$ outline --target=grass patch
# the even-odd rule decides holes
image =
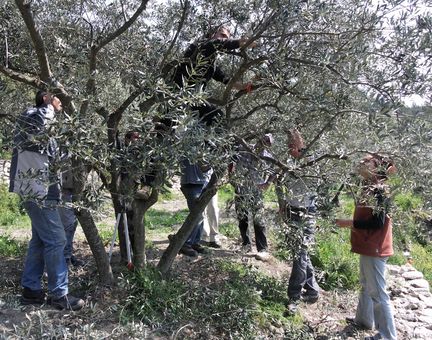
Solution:
[[[16,224],[25,224],[28,220],[24,210],[21,206],[19,196],[13,193],[9,193],[6,185],[2,184],[0,187],[0,226],[16,226]]]
[[[311,255],[311,259],[314,266],[321,271],[323,278],[320,283],[320,286],[325,289],[343,288],[348,289],[353,289],[358,287],[359,269],[359,262],[358,257],[351,252],[350,237],[350,229],[339,229],[337,230],[327,230],[317,233],[316,238],[316,243],[315,252]]]
[[[159,210],[151,208],[147,212],[145,216],[145,225],[148,230],[157,230],[163,232],[171,232],[174,226],[182,225],[190,211],[185,209],[173,212]]]
[[[413,266],[424,274],[425,279],[427,280],[432,287],[432,261],[430,260],[432,257],[432,245],[423,246],[419,244],[413,244],[411,248],[411,254],[413,261]]]
[[[258,270],[227,261],[221,261],[215,263],[218,277],[223,279],[223,284],[215,278],[214,282],[204,286],[198,282],[183,281],[176,276],[164,278],[154,268],[148,268],[144,271],[138,271],[127,274],[122,283],[129,294],[124,304],[120,319],[124,322],[139,319],[152,329],[164,329],[164,334],[170,335],[184,325],[192,322],[194,331],[193,338],[207,338],[210,334],[214,337],[224,338],[247,339],[256,338],[263,329],[267,329],[271,323],[284,326],[289,332],[286,336],[291,339],[308,339],[302,320],[291,320],[283,317],[286,300],[286,284],[274,278],[261,274]],[[188,337],[188,334],[179,334],[180,337]]]
[[[25,245],[23,243],[10,238],[7,236],[0,236],[0,255],[3,256],[8,257],[21,256],[25,254],[26,249]]]
[[[219,227],[219,232],[227,237],[232,239],[236,239],[240,237],[240,232],[237,223],[221,223]]]
[[[227,203],[228,202],[234,199],[234,189],[232,185],[228,184],[225,184],[219,188],[218,191],[218,200],[221,206],[225,206]]]

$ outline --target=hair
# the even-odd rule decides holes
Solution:
[[[48,92],[44,90],[39,90],[36,94],[35,99],[35,103],[37,107],[38,107],[44,104],[44,96],[48,95]]]
[[[224,24],[219,24],[219,25],[211,27],[212,28],[208,29],[207,33],[205,34],[205,38],[209,38],[208,39],[212,38],[214,34],[216,34],[219,30],[224,29],[226,29],[231,35],[231,32],[229,28]]]

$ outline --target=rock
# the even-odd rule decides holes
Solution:
[[[411,286],[417,288],[426,288],[429,292],[429,284],[427,280],[423,279],[413,279],[415,280],[408,281]]]
[[[432,316],[419,315],[418,319],[419,319],[420,322],[424,323],[427,328],[432,329]]]
[[[406,280],[410,280],[423,279],[423,277],[424,277],[422,273],[418,271],[410,271],[402,273],[402,277],[406,279]]]
[[[416,314],[410,311],[407,311],[407,312],[399,314],[402,319],[412,322],[417,322],[418,318],[417,318]]]
[[[427,316],[432,318],[432,309],[430,308],[426,308],[419,312],[420,315]]]
[[[428,329],[425,327],[419,327],[414,329],[414,337],[417,339],[431,339],[432,337],[432,331]]]
[[[388,273],[392,275],[392,276],[396,276],[399,275],[402,270],[401,267],[393,265],[389,265],[387,269],[388,269]]]

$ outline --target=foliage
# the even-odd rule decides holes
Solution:
[[[188,213],[188,210],[181,210],[173,212],[163,211],[155,209],[149,209],[146,215],[146,225],[149,230],[161,232],[172,232],[176,226],[178,226],[182,224]]]
[[[218,199],[222,205],[226,205],[227,203],[232,201],[234,198],[234,188],[229,184],[225,184],[219,188],[218,191]]]
[[[430,260],[432,256],[432,245],[423,246],[419,244],[413,244],[411,250],[411,254],[413,261],[413,266],[418,270],[422,272],[428,281],[430,286],[432,286],[432,261]]]
[[[223,261],[216,264],[219,275],[226,278],[223,285],[215,283],[205,287],[198,283],[184,282],[175,278],[164,278],[152,268],[148,268],[144,271],[136,271],[123,279],[122,284],[130,293],[124,304],[122,316],[123,321],[137,318],[143,321],[154,330],[158,328],[170,333],[181,325],[194,321],[194,331],[204,337],[210,333],[225,338],[231,337],[245,339],[254,337],[257,333],[257,326],[267,324],[273,320],[278,320],[286,326],[293,338],[302,338],[295,335],[302,334],[301,325],[292,324],[282,316],[286,299],[286,285],[275,279],[265,276],[257,271],[239,264]]]
[[[20,256],[24,254],[25,252],[26,247],[21,243],[9,237],[0,235],[0,255],[3,256]]]
[[[25,214],[21,206],[19,198],[16,194],[10,193],[9,194],[7,186],[2,184],[0,186],[0,226],[11,226],[15,224],[18,220],[22,219]]]
[[[406,190],[420,189],[426,207],[432,207],[429,158],[432,146],[430,133],[432,125],[428,107],[404,108],[401,100],[410,95],[426,96],[431,92],[430,26],[428,2],[399,0],[375,4],[369,0],[323,1],[254,0],[249,2],[225,0],[221,1],[201,0],[151,2],[143,1],[56,1],[29,2],[8,0],[1,5],[0,18],[4,28],[0,43],[0,82],[3,126],[1,139],[4,144],[11,143],[14,119],[32,99],[31,89],[45,85],[59,92],[67,105],[54,130],[60,145],[67,147],[78,163],[94,170],[99,178],[91,180],[86,177],[79,205],[84,209],[97,210],[102,200],[101,190],[109,187],[114,201],[118,196],[117,180],[120,173],[126,172],[136,179],[141,179],[156,169],[165,177],[157,186],[177,173],[181,159],[209,163],[221,174],[232,161],[239,142],[251,143],[264,133],[272,132],[276,139],[271,151],[279,174],[334,184],[354,182],[350,175],[366,150],[390,154],[397,159],[402,187]],[[223,85],[211,84],[201,93],[194,88],[176,89],[162,72],[171,61],[181,60],[185,46],[200,38],[211,27],[220,23],[228,24],[234,36],[249,35],[258,47],[233,53],[221,53],[219,64],[236,81],[253,82],[253,91],[232,91],[233,81]],[[193,116],[191,107],[205,100],[218,104],[224,111],[222,126],[218,129],[203,127]],[[294,126],[300,129],[306,142],[305,158],[297,162],[288,162],[286,131]],[[142,137],[136,145],[136,152],[130,152],[121,145],[126,131],[139,131]],[[157,135],[155,121],[169,117],[175,124],[175,134]],[[35,38],[40,33],[43,44]],[[81,173],[77,165],[73,170]]]
[[[240,236],[240,232],[237,223],[233,223],[229,222],[228,223],[224,223],[220,224],[219,229],[220,233],[232,239],[236,239]]]
[[[349,230],[343,229],[338,230],[330,229],[317,232],[315,252],[311,254],[311,259],[313,264],[318,270],[318,277],[321,277],[320,282],[320,286],[325,289],[332,289],[337,288],[352,289],[358,286],[359,269],[358,256],[352,253],[349,237]]]

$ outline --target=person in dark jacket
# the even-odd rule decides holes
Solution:
[[[231,34],[227,27],[220,25],[213,34],[211,34],[209,39],[192,43],[185,52],[182,60],[177,66],[174,71],[173,80],[177,87],[181,89],[185,88],[189,88],[199,92],[205,90],[208,82],[212,79],[222,83],[227,84],[231,80],[217,64],[216,59],[219,52],[225,52],[235,50],[243,47],[248,43],[248,38],[230,39]],[[217,106],[206,101],[200,104],[196,104],[192,107],[193,111],[197,111],[202,122],[209,126],[221,119],[223,113]],[[234,89],[243,90],[251,86],[237,82],[233,84]],[[247,47],[255,47],[256,43],[252,42]]]
[[[23,202],[24,207],[31,220],[32,228],[32,237],[29,243],[27,256],[25,262],[21,283],[23,287],[22,304],[45,304],[45,293],[43,289],[41,280],[45,269],[47,273],[49,297],[47,302],[59,309],[79,310],[84,306],[84,300],[68,295],[68,270],[63,252],[66,241],[65,231],[59,214],[58,207],[60,200],[60,179],[55,164],[58,156],[56,141],[49,136],[48,127],[54,120],[55,112],[62,110],[62,104],[59,98],[45,91],[39,91],[36,95],[36,107],[28,109],[18,117],[16,127],[10,173],[10,191],[19,194]]]

